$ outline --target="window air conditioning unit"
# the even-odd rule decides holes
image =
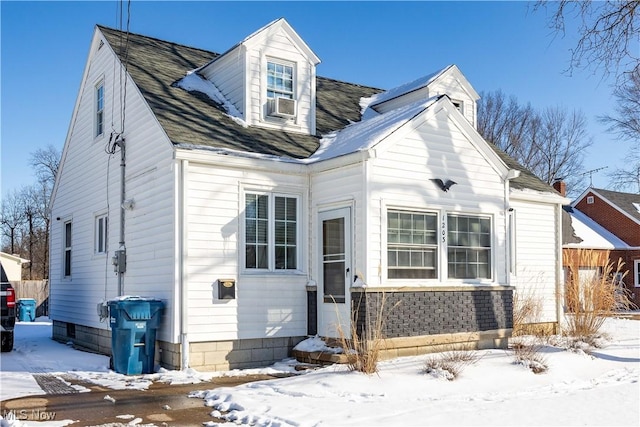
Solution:
[[[296,100],[282,97],[278,97],[273,99],[269,99],[268,104],[269,115],[272,116],[286,118],[290,118],[295,117],[296,113]]]

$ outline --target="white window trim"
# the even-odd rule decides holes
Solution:
[[[268,64],[271,63],[289,67],[292,69],[292,99],[297,99],[297,77],[296,62],[278,58],[271,57],[267,56],[265,59],[264,75],[265,77],[265,89],[264,94],[265,98],[269,99],[267,93],[269,89],[267,77],[268,77]]]
[[[94,123],[93,130],[94,138],[99,138],[105,135],[105,100],[106,96],[104,79],[102,78],[94,85],[93,108],[93,119]],[[101,87],[102,89],[102,128],[100,132],[98,132],[98,96],[98,92]]]
[[[387,205],[383,202],[381,207],[383,210],[383,217],[381,223],[383,230],[381,238],[382,246],[382,251],[384,258],[381,263],[383,270],[383,279],[391,283],[424,283],[445,285],[453,283],[463,285],[479,285],[494,284],[497,277],[497,273],[496,269],[497,265],[496,251],[498,250],[496,235],[495,215],[490,213],[483,212],[459,211],[445,209],[433,210],[412,206],[403,206]],[[412,279],[390,279],[388,273],[389,267],[387,259],[388,247],[388,232],[387,228],[389,211],[401,211],[421,213],[437,213],[438,229],[438,251],[437,255],[438,261],[438,273],[436,278]],[[490,249],[491,259],[489,265],[490,278],[461,279],[455,278],[450,278],[448,274],[448,226],[447,215],[475,216],[476,217],[489,218],[491,227],[490,236],[491,245]]]
[[[401,208],[386,206],[384,212],[383,224],[384,228],[384,241],[385,247],[383,252],[384,256],[385,273],[386,279],[392,282],[402,281],[403,282],[438,282],[442,276],[442,265],[441,260],[442,256],[440,240],[441,240],[439,227],[440,221],[440,211],[434,210],[414,208],[414,209],[405,207]],[[435,264],[436,274],[434,278],[389,278],[388,251],[389,251],[388,230],[388,216],[390,211],[397,212],[401,212],[421,214],[427,215],[432,214],[436,214],[436,257]]]
[[[459,212],[455,211],[444,211],[444,231],[446,231],[446,238],[443,242],[443,268],[447,268],[443,272],[443,277],[447,278],[446,280],[451,282],[470,283],[476,284],[493,283],[496,277],[496,255],[495,226],[494,224],[495,220],[493,215],[484,213]],[[489,235],[490,239],[490,256],[491,258],[488,266],[490,277],[486,278],[451,278],[448,274],[448,220],[447,215],[469,216],[489,219],[490,225],[490,231]]]
[[[268,54],[262,54],[261,77],[260,81],[262,86],[260,91],[261,109],[261,122],[270,126],[281,127],[297,127],[298,114],[293,118],[287,118],[275,116],[269,114],[269,99],[267,95],[268,89],[268,82],[267,71],[269,63],[273,63],[280,64],[292,67],[293,71],[293,80],[292,84],[293,90],[292,99],[297,103],[301,92],[298,81],[298,61],[272,56]]]
[[[636,259],[635,261],[634,259],[634,287],[640,287],[640,259]]]
[[[73,223],[71,219],[63,221],[62,236],[62,279],[70,280],[72,276],[73,270]],[[70,228],[70,239],[71,241],[67,247],[67,224]],[[70,260],[69,261],[69,274],[67,274],[67,268],[66,270],[67,260],[67,253],[69,253]]]
[[[108,217],[107,213],[102,213],[96,215],[94,219],[94,255],[103,255],[107,254],[108,250],[108,230],[109,224]],[[102,238],[103,248],[100,247],[100,229],[99,224],[102,219],[104,222],[102,233]]]
[[[272,275],[293,275],[303,273],[302,263],[303,257],[304,245],[302,221],[304,217],[303,212],[303,198],[300,193],[275,191],[255,190],[248,187],[241,192],[242,196],[241,201],[241,216],[240,266],[241,274],[252,275],[259,275],[263,274]],[[245,206],[247,194],[267,195],[269,199],[268,204],[268,268],[246,268],[246,227]],[[275,197],[292,198],[296,200],[296,235],[297,239],[296,244],[296,269],[275,269]]]

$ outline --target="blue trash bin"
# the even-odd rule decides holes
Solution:
[[[122,299],[112,300],[107,302],[110,314],[110,324],[112,331],[112,367],[116,372],[128,375],[133,375],[153,373],[154,369],[154,364],[156,333],[160,320],[163,304],[161,300],[137,297],[127,297]]]
[[[17,303],[18,309],[18,320],[22,322],[34,322],[36,315],[36,300],[31,298],[20,298]]]

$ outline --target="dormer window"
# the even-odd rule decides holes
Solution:
[[[272,99],[280,97],[290,99],[294,99],[293,66],[282,63],[269,61],[267,64],[267,98]]]
[[[464,115],[463,106],[463,102],[459,100],[451,100],[452,103],[459,112]]]

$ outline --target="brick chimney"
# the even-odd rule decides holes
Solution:
[[[561,196],[565,197],[566,195],[566,184],[564,181],[560,180],[553,182],[553,188],[561,194]]]

